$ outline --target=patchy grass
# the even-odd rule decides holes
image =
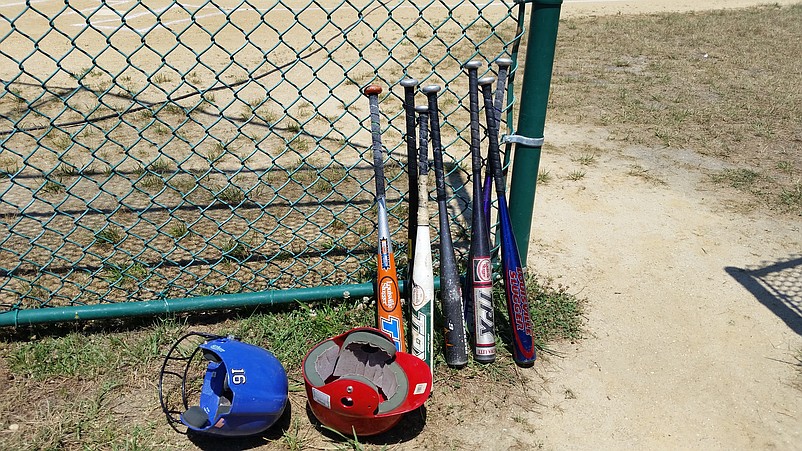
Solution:
[[[722,174],[738,189],[764,200],[761,205],[802,215],[802,206],[794,200],[795,184],[799,183],[802,164],[802,135],[799,126],[802,109],[801,59],[794,56],[802,53],[802,40],[798,39],[802,17],[802,5],[779,6],[771,5],[755,8],[686,14],[677,13],[630,16],[603,16],[565,20],[560,26],[548,120],[566,123],[602,126],[612,132],[612,139],[635,145],[675,148],[688,148],[722,159],[733,166],[767,176],[759,179],[736,181],[732,177],[747,176],[746,172]],[[776,48],[786,49],[780,55]]]
[[[188,446],[187,438],[171,430],[159,410],[156,382],[163,357],[176,339],[191,330],[234,336],[272,351],[285,367],[289,377],[292,419],[283,431],[278,431],[269,449],[318,449],[326,438],[314,429],[303,411],[306,400],[300,363],[313,344],[355,327],[374,324],[375,308],[367,298],[339,302],[322,302],[162,319],[116,321],[0,330],[0,349],[4,355],[0,371],[6,384],[0,406],[4,414],[0,419],[0,449],[164,449]],[[436,381],[443,394],[448,391],[459,397],[477,396],[475,387],[516,387],[522,377],[504,343],[509,343],[503,289],[494,292],[498,310],[498,359],[492,364],[471,363],[460,371],[445,366],[441,345],[436,348]],[[570,294],[567,288],[527,275],[531,310],[538,347],[545,350],[552,340],[575,340],[581,337],[583,301]],[[117,265],[115,275],[134,280],[145,267]],[[359,441],[341,439],[325,446],[355,446]],[[429,401],[430,405],[446,404],[448,400],[442,395]],[[435,343],[443,343],[438,329]]]

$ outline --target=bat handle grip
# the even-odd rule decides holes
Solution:
[[[439,109],[437,97],[437,93],[441,88],[436,85],[424,87],[423,92],[426,94],[428,103],[428,115],[430,123],[430,140],[432,147],[434,160],[435,182],[438,200],[445,199],[444,164],[443,160],[439,118]]]
[[[370,120],[373,155],[373,161],[376,183],[376,199],[384,198],[386,195],[383,171],[383,152],[381,138],[380,113],[378,103],[378,95],[382,92],[382,88],[377,85],[368,85],[363,92],[368,98],[370,111]]]
[[[488,158],[489,165],[492,170],[497,193],[500,198],[505,192],[505,183],[502,172],[502,165],[500,157],[498,137],[499,132],[493,104],[491,83],[492,85],[493,77],[485,77],[479,81],[483,94],[486,117],[488,138],[489,143]]]

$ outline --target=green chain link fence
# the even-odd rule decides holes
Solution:
[[[242,0],[27,0],[0,5],[0,233],[0,325],[55,320],[137,314],[304,299],[373,294],[370,283],[376,242],[368,108],[359,88],[374,81],[386,87],[381,98],[392,230],[399,256],[404,254],[407,218],[403,94],[398,81],[407,75],[446,87],[440,97],[453,229],[459,256],[466,255],[469,220],[467,87],[461,64],[473,58],[491,62],[500,56],[517,56],[525,5],[495,2],[286,0],[268,3]]]

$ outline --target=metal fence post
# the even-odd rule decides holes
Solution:
[[[525,58],[525,69],[522,83],[521,102],[516,133],[521,139],[516,143],[511,180],[509,207],[513,229],[521,255],[523,265],[526,267],[536,187],[541,151],[557,35],[562,0],[534,0],[531,14]]]

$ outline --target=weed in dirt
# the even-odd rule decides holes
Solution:
[[[173,172],[172,166],[168,160],[164,158],[159,158],[147,167],[147,171],[154,174],[164,174]]]
[[[180,239],[184,237],[188,234],[188,229],[186,223],[179,221],[175,221],[168,227],[167,232],[168,234],[175,239]]]
[[[798,182],[793,186],[789,188],[783,188],[783,190],[780,194],[780,198],[779,200],[780,204],[792,210],[798,211],[802,211],[802,183]]]
[[[225,154],[226,148],[225,144],[219,141],[218,141],[213,144],[212,148],[207,151],[206,156],[207,160],[211,163],[215,163]]]
[[[569,172],[566,177],[569,180],[574,181],[578,181],[584,178],[586,174],[584,171],[576,170]]]
[[[649,169],[637,164],[631,164],[627,172],[627,175],[639,178],[643,180],[656,185],[661,185],[666,183],[658,177],[651,173]]]
[[[297,133],[301,131],[301,127],[299,123],[298,122],[293,120],[294,121],[289,121],[285,123],[285,128],[288,132]]]
[[[168,83],[172,81],[172,77],[168,74],[164,72],[159,72],[152,77],[151,81],[156,84],[163,84]]]
[[[173,103],[168,103],[161,108],[161,111],[167,113],[167,114],[178,115],[183,115],[185,114],[184,110],[180,105]]]
[[[55,194],[62,193],[67,189],[60,181],[48,180],[40,187],[40,191],[46,194]]]
[[[164,187],[164,182],[163,178],[158,175],[152,174],[149,173],[140,179],[137,184],[138,187],[145,190],[154,191],[159,190]]]
[[[540,184],[547,184],[551,181],[552,177],[549,170],[540,170],[537,177],[537,183]]]
[[[298,136],[294,139],[288,144],[288,148],[301,153],[307,153],[310,148],[310,140],[306,138]]]
[[[744,189],[748,190],[755,186],[760,177],[759,173],[751,169],[742,168],[740,169],[726,169],[717,174],[713,175],[713,181],[717,183],[723,183],[735,188]]]
[[[595,164],[596,162],[596,155],[591,153],[587,153],[579,156],[576,160],[580,165],[586,166],[590,166]]]
[[[220,246],[224,259],[231,261],[242,262],[246,260],[250,257],[251,253],[249,244],[233,238],[231,238],[224,241]]]
[[[215,196],[218,201],[227,205],[235,207],[241,205],[246,198],[246,193],[240,188],[236,186],[231,185],[224,188],[218,191]]]
[[[96,242],[102,245],[115,245],[120,243],[124,240],[125,236],[125,232],[119,227],[112,225],[108,225],[99,231],[95,233],[95,238]]]
[[[18,162],[15,158],[3,156],[4,157],[0,157],[0,178],[8,177],[18,172],[20,167]]]

